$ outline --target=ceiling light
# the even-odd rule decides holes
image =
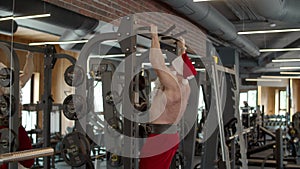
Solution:
[[[269,30],[253,31],[241,31],[237,33],[241,35],[252,34],[258,34],[273,33],[277,33],[292,32],[296,32],[300,31],[300,29],[280,29],[276,30]]]
[[[275,48],[273,49],[261,49],[258,51],[263,52],[278,52],[293,51],[299,51],[300,49],[300,48],[276,48],[278,49]]]
[[[214,0],[193,0],[193,2],[201,2],[212,1]]]
[[[0,17],[0,21],[10,20],[14,20],[29,19],[40,18],[45,17],[49,17],[52,15],[48,13],[49,14],[39,14],[35,15],[21,16],[12,16],[1,18]]]
[[[114,54],[112,55],[100,55],[99,58],[108,58],[121,57],[125,57],[125,54]]]
[[[300,75],[300,72],[280,72],[280,74],[287,75]]]
[[[279,79],[300,79],[300,76],[261,76],[261,78],[266,78]]]
[[[49,42],[37,42],[27,44],[30,46],[36,46],[45,45],[49,45],[64,44],[70,44],[81,43],[85,43],[89,41],[87,40],[76,40],[72,41],[59,41],[53,42],[55,41]]]
[[[300,69],[300,67],[280,67],[281,70],[287,70],[296,69]]]
[[[204,68],[195,68],[195,70],[201,72],[205,72],[206,69]]]
[[[281,80],[279,79],[268,79],[258,78],[256,79],[245,79],[246,81],[250,81],[263,82],[261,81],[268,82],[281,82]]]
[[[272,60],[272,62],[300,62],[300,59],[275,59],[277,60]]]
[[[261,76],[261,78],[267,78],[280,79],[299,79],[300,77],[300,76]]]

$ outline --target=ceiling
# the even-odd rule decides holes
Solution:
[[[244,35],[237,35],[238,31],[260,30],[281,29],[300,28],[300,12],[297,11],[300,9],[300,0],[213,0],[205,2],[194,2],[191,0],[156,0],[169,5],[180,13],[187,15],[186,13],[182,12],[181,7],[187,7],[200,15],[202,11],[203,20],[195,20],[198,24],[206,29],[210,38],[216,46],[229,46],[236,47],[241,53],[240,69],[241,77],[258,77],[262,75],[275,75],[279,74],[281,66],[299,66],[300,62],[278,63],[273,63],[271,59],[280,58],[300,58],[300,51],[288,52],[275,52],[259,53],[257,49],[272,48],[292,48],[300,46],[300,32]],[[30,41],[42,41],[73,40],[88,36],[96,30],[98,25],[101,25],[101,21],[95,20],[50,4],[46,4],[42,1],[30,0],[25,1],[19,0],[13,0],[17,1],[14,13],[22,15],[27,11],[40,13],[47,9],[53,11],[50,18],[46,18],[42,20],[26,20],[18,21],[18,28],[14,36],[21,39],[26,39]],[[0,6],[0,16],[10,16],[11,6],[10,1],[1,1]],[[76,46],[60,46],[66,49],[71,49]],[[206,17],[207,12],[211,11],[210,16]],[[223,23],[228,25],[222,28]],[[237,38],[232,41],[232,37]],[[207,8],[213,8],[208,11]],[[191,18],[196,19],[193,15]],[[39,27],[34,26],[39,24]],[[225,32],[225,35],[221,34]]]
[[[243,31],[264,30],[300,28],[300,11],[293,15],[294,9],[300,9],[300,3],[295,0],[214,0],[206,2],[194,2],[198,4],[205,3],[210,5],[223,15],[225,18],[233,24],[237,32]],[[300,51],[295,51],[293,52],[270,52],[262,53],[262,51],[258,57],[246,57],[248,56],[242,52],[242,62],[241,72],[243,77],[253,77],[263,75],[274,75],[279,74],[281,66],[299,66],[300,62],[280,63],[273,63],[271,59],[292,58],[300,58]],[[289,32],[285,33],[271,33],[244,35],[247,39],[251,40],[259,49],[272,48],[295,48],[300,46],[300,32]]]

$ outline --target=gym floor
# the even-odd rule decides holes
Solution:
[[[64,162],[59,162],[58,164],[57,162],[55,168],[58,169],[71,169],[71,167],[67,164]],[[96,169],[105,169],[106,167],[106,162],[104,161],[97,163],[97,167],[95,166]],[[200,156],[195,156],[194,163],[195,166],[200,160]],[[248,169],[262,169],[262,167],[260,166],[249,166]],[[270,152],[268,151],[266,151],[261,153],[257,156],[263,156],[265,154],[269,154]],[[264,167],[264,169],[274,169],[272,168],[268,167]]]

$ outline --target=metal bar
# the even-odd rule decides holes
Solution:
[[[276,137],[276,135],[264,127],[260,127],[262,126],[259,127],[262,132],[263,130],[263,132],[271,137],[273,138],[271,139],[275,139]]]
[[[263,162],[265,165],[265,167],[276,167],[277,163],[277,161],[275,160],[271,160],[255,159],[248,159],[249,166],[261,166]],[[286,165],[288,163],[286,162],[282,163]]]
[[[286,164],[284,168],[287,169],[300,169],[300,168],[299,164],[287,164],[287,166]]]
[[[188,106],[184,114],[182,120],[188,125],[183,125],[183,127],[187,127],[187,130],[186,129],[182,129],[181,131],[185,136],[182,142],[183,142],[182,146],[183,152],[183,156],[187,159],[183,168],[185,169],[189,169],[193,168],[194,161],[195,147],[195,142],[197,130],[196,123],[195,119],[197,119],[198,106]],[[198,105],[199,101],[199,94],[200,90],[199,86],[200,78],[199,76],[196,76],[195,80],[193,80],[189,82],[191,89],[192,90],[196,92],[192,92],[189,98],[189,105]],[[190,131],[187,133],[183,133],[186,131]]]
[[[248,169],[247,156],[247,144],[246,140],[247,136],[245,138],[244,136],[244,132],[246,134],[251,131],[252,128],[250,128],[242,130],[243,128],[242,122],[240,117],[241,117],[239,109],[240,91],[240,68],[240,58],[238,54],[236,52],[235,55],[235,64],[233,69],[235,77],[236,89],[234,93],[235,97],[235,112],[234,116],[236,117],[237,121],[236,127],[239,138],[240,152],[241,156],[242,168],[244,169]]]
[[[183,31],[178,33],[174,35],[171,35],[172,38],[177,38],[187,33],[187,31],[185,30]]]
[[[11,69],[14,70],[13,75],[14,76],[10,75],[10,81],[14,80],[14,82],[12,86],[10,88],[10,96],[14,96],[16,98],[15,101],[14,105],[12,104],[10,104],[10,110],[12,110],[12,106],[14,106],[16,111],[12,116],[13,111],[12,113],[11,111],[9,115],[10,117],[9,124],[9,128],[13,130],[15,132],[16,136],[18,136],[19,120],[18,114],[19,108],[19,83],[19,61],[17,56],[14,50],[7,44],[2,43],[1,42],[0,47],[5,54],[5,55],[10,62],[11,66]],[[17,163],[10,163],[9,165],[9,169],[12,169],[17,168]],[[12,103],[11,97],[10,97],[10,103]],[[13,136],[9,136],[9,138],[13,138]],[[8,149],[12,150],[12,146]],[[12,142],[12,140],[8,140],[11,142]],[[14,79],[11,78],[14,77]]]
[[[43,147],[50,147],[50,125],[51,113],[53,101],[51,97],[52,93],[51,94],[52,74],[52,70],[54,66],[55,62],[54,54],[55,50],[54,46],[48,46],[49,49],[45,51],[44,62],[44,84],[43,105],[43,134],[44,142]],[[43,162],[44,169],[50,169],[50,157],[44,157]]]
[[[212,71],[214,87],[215,94],[216,100],[217,113],[218,119],[219,129],[219,133],[221,145],[222,153],[222,160],[226,162],[226,168],[228,169],[230,168],[230,164],[229,159],[230,161],[229,154],[228,149],[227,149],[225,140],[224,131],[223,117],[221,109],[221,105],[219,100],[220,98],[220,91],[218,87],[219,81],[217,73],[216,64],[215,64],[213,65],[212,66]]]
[[[242,135],[246,134],[251,132],[251,129],[253,129],[253,127],[249,127],[251,128],[244,129],[242,133]],[[235,138],[240,137],[240,135],[239,134],[235,134],[235,135],[229,137],[228,140],[231,140]]]
[[[50,156],[54,155],[54,150],[55,149],[47,147],[49,148],[32,149],[30,150],[21,151],[10,153],[1,154],[0,157],[0,163],[14,162],[18,161],[22,161],[30,159],[42,157],[46,156]]]
[[[235,169],[235,165],[236,161],[235,158],[236,160],[235,155],[236,151],[235,140],[231,140],[231,152],[230,152],[232,160],[231,163],[231,168],[234,169]]]
[[[216,69],[223,72],[235,75],[236,73],[236,71],[234,69],[230,69],[226,67],[219,65],[215,65]]]
[[[276,131],[276,156],[275,154],[276,160],[276,169],[283,169],[283,145],[282,132],[281,128],[278,128]]]
[[[73,57],[69,55],[65,54],[55,54],[55,57],[58,58],[65,58],[70,61],[73,65],[75,65],[77,60]]]
[[[163,32],[162,32],[159,34],[166,35],[170,33],[170,32],[176,28],[176,26],[174,23],[173,25]]]
[[[134,27],[135,22],[135,18],[132,14],[132,16],[127,16],[122,19],[118,32],[121,36],[117,39],[120,43],[121,48],[124,53],[126,58],[124,64],[125,74],[124,85],[125,83],[124,89],[129,91],[129,93],[133,92],[133,85],[130,85],[131,80],[134,74],[134,73],[138,73],[136,63],[136,52],[135,54],[137,42],[136,31],[137,31]],[[138,116],[132,111],[131,106],[122,106],[122,112],[126,113],[127,118],[124,118],[123,134],[128,137],[124,137],[124,143],[126,144],[123,150],[125,153],[130,154],[130,157],[124,157],[124,169],[138,169],[138,159],[134,157],[138,157],[138,144],[135,140],[138,136],[138,129],[137,120]],[[127,94],[123,94],[122,105],[131,105],[130,99],[129,100]],[[130,97],[134,96],[129,96]]]
[[[15,111],[9,123],[9,128],[11,128],[16,134],[18,140],[19,138],[19,128],[21,124],[20,125],[19,116],[20,97],[19,72],[20,70],[19,65],[19,61],[17,56],[14,50],[12,48],[11,51],[12,55],[11,62],[14,69],[14,83],[12,87],[13,89],[11,94],[13,93],[14,98],[15,96],[15,101],[14,105],[10,105],[15,107]],[[17,167],[17,163],[11,163],[13,164],[9,164],[9,169]],[[10,96],[10,98],[10,104],[12,101]],[[12,108],[9,109],[12,110]],[[21,142],[21,140],[18,141]],[[10,138],[12,138],[11,136]]]
[[[269,149],[273,148],[273,146],[277,143],[274,141],[270,143],[255,149],[249,150],[247,153],[248,157],[249,156],[253,154],[261,152]]]

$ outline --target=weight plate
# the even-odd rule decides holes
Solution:
[[[85,135],[79,132],[73,132],[68,134],[63,138],[62,143],[62,156],[65,162],[69,165],[73,167],[79,167],[85,164],[89,161],[90,151],[90,145]]]
[[[7,94],[3,95],[0,95],[0,117],[7,117],[11,115],[11,116],[14,115],[15,111],[15,105],[14,107],[15,102],[15,98],[11,95],[6,95]]]
[[[75,95],[73,94],[66,97],[63,103],[63,112],[66,118],[68,118],[70,120],[77,120],[84,116],[86,111],[86,104],[85,100],[82,96],[78,95]]]
[[[0,85],[3,87],[9,87],[13,84],[14,80],[14,72],[9,68],[3,68],[1,69],[0,70]]]
[[[7,128],[3,128],[1,129],[0,130],[0,154],[12,152],[16,150],[17,149],[16,146],[17,146],[15,140],[16,142],[16,136],[15,131],[14,133],[11,129]]]
[[[84,72],[82,68],[76,65],[77,66],[73,65],[72,65],[70,66],[65,70],[64,77],[65,82],[70,86],[74,86],[76,87],[82,84],[84,80]]]

